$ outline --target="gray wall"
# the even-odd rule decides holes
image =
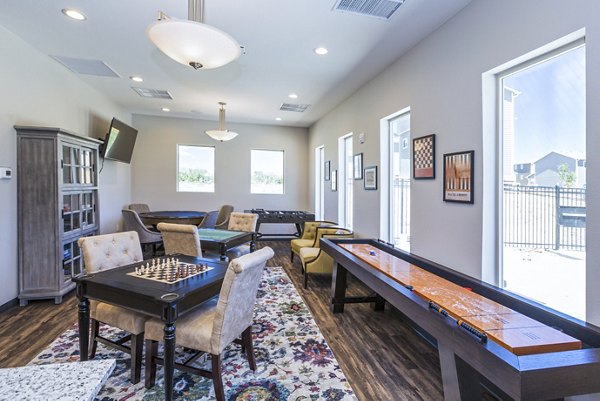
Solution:
[[[0,98],[0,166],[11,167],[15,176],[12,180],[0,180],[0,254],[2,258],[0,265],[0,305],[16,298],[18,289],[17,260],[17,207],[16,134],[13,125],[30,125],[60,127],[82,135],[98,138],[103,137],[107,130],[112,115],[128,121],[130,117],[119,108],[82,81],[74,74],[44,54],[39,52],[5,29],[0,26],[0,48],[2,52],[0,63],[0,87],[2,91]],[[107,162],[100,177],[100,214],[102,231],[112,231],[120,217],[120,208],[129,201],[130,193],[129,166]]]
[[[593,0],[580,0],[574,5],[554,0],[523,1],[517,0],[491,1],[475,0],[448,22],[310,128],[309,157],[311,202],[314,202],[314,147],[325,144],[325,160],[332,160],[332,169],[337,169],[337,137],[354,131],[354,152],[364,152],[364,165],[380,164],[380,119],[407,107],[411,108],[412,137],[436,133],[436,180],[412,181],[411,240],[412,252],[454,268],[471,276],[481,278],[494,263],[493,236],[493,197],[489,189],[494,187],[494,158],[482,158],[495,137],[493,116],[491,123],[484,112],[482,74],[496,67],[585,27],[587,42],[587,133],[588,191],[587,242],[588,321],[600,324],[600,293],[595,288],[600,281],[599,248],[593,245],[600,241],[600,179],[599,172],[600,154],[593,149],[600,149],[600,75],[600,2]],[[468,205],[442,202],[442,154],[462,150],[475,150],[475,205]],[[357,235],[364,237],[379,237],[380,191],[363,191],[361,181],[356,181],[354,191],[354,224]],[[325,218],[337,220],[337,194],[325,189]],[[366,143],[359,144],[357,138],[359,132],[366,132]],[[486,186],[485,201],[492,207],[484,209],[484,181]],[[484,105],[493,107],[493,99]]]
[[[227,123],[227,128],[239,134],[235,139],[227,142],[217,142],[203,132],[208,129],[214,129],[217,125],[216,121],[133,115],[133,124],[139,131],[132,161],[132,199],[136,202],[149,203],[152,210],[214,210],[225,204],[232,204],[237,211],[252,208],[296,210],[305,210],[308,206],[307,186],[308,178],[306,155],[308,151],[307,143],[308,133],[307,129],[275,126]],[[215,146],[215,193],[176,192],[177,166],[177,144],[185,144]],[[284,150],[284,182],[285,193],[281,195],[250,194],[250,149]]]

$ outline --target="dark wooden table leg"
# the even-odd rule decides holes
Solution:
[[[443,385],[444,397],[444,401],[462,401],[477,400],[481,399],[481,379],[478,373],[470,366],[455,356],[454,351],[443,342],[438,340],[438,347]]]
[[[164,381],[165,401],[171,401],[173,398],[174,376],[175,347],[175,324],[167,322],[164,327]]]
[[[223,261],[227,260],[226,252],[226,248],[225,244],[221,244],[220,247],[220,260],[224,260]]]
[[[78,294],[79,299],[78,308],[79,341],[80,349],[80,361],[88,361],[89,337],[89,330],[90,316],[89,303],[88,299],[84,297],[80,294],[78,289]]]
[[[333,313],[341,313],[344,311],[344,307],[343,298],[345,298],[346,289],[347,285],[347,270],[340,264],[336,263],[333,268],[332,285],[332,289],[331,293],[332,301],[331,309]]]
[[[302,236],[302,227],[300,223],[295,223],[296,231],[297,229],[295,236],[300,237]]]
[[[255,244],[256,236],[257,235],[253,234],[252,237],[250,244],[250,252],[254,252],[255,248]]]
[[[376,311],[384,311],[385,309],[385,299],[379,295],[377,293],[376,297],[377,299],[372,305],[373,309]]]

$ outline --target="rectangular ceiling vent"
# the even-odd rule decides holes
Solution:
[[[382,19],[389,19],[406,0],[338,0],[334,6],[334,10],[353,13],[377,18]]]
[[[173,99],[169,92],[165,90],[152,89],[146,88],[132,87],[133,90],[140,96],[145,98],[168,99]]]
[[[297,104],[283,103],[280,108],[280,110],[285,111],[299,112],[303,112],[311,105],[307,104]]]
[[[70,70],[76,73],[95,76],[112,77],[118,78],[120,76],[101,60],[95,60],[72,58],[71,57],[55,56],[51,55],[51,57]]]

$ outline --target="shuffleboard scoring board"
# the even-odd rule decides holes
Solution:
[[[347,243],[349,244],[338,244],[357,257],[395,281],[408,288],[455,320],[459,324],[463,322],[475,329],[516,355],[525,355],[574,350],[581,349],[582,345],[580,341],[555,329],[484,297],[419,267],[415,266],[372,245]]]

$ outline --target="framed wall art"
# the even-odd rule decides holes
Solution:
[[[377,166],[369,166],[371,167],[366,167],[364,170],[364,189],[367,190],[377,190]]]
[[[337,170],[333,170],[331,174],[331,190],[333,191],[337,191]]]
[[[460,152],[445,154],[443,158],[444,164],[443,200],[449,202],[474,203],[473,189],[474,177],[474,151]]]
[[[363,179],[363,153],[359,153],[354,155],[353,160],[353,176],[354,180],[359,180]]]
[[[324,166],[324,179],[325,181],[329,181],[330,179],[330,161],[325,161]]]
[[[429,135],[413,139],[413,179],[435,179],[435,134]]]

